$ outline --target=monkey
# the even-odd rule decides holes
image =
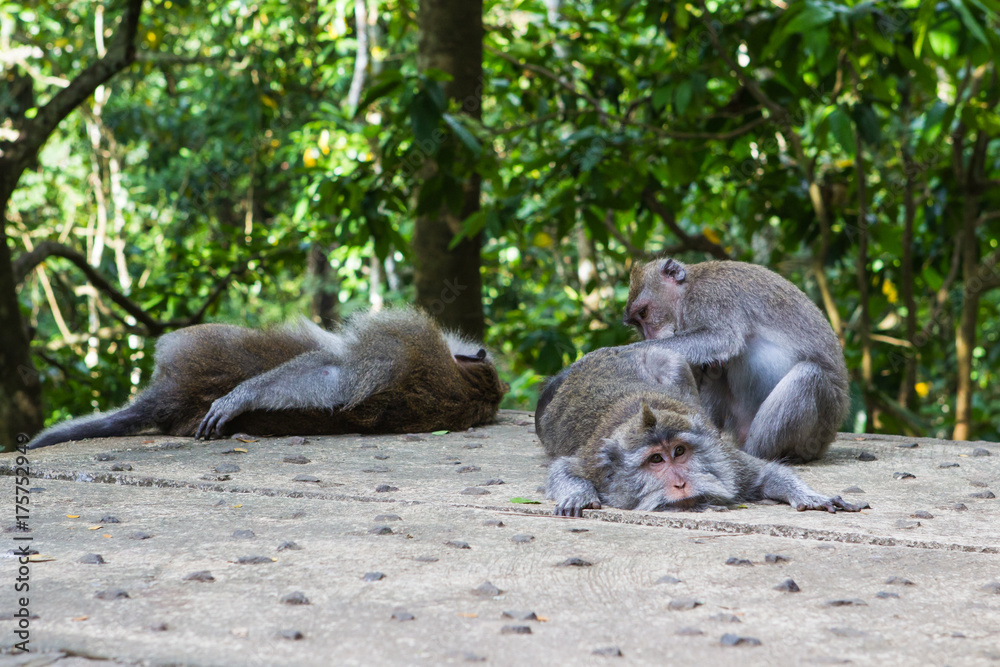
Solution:
[[[706,505],[772,499],[791,505],[799,510],[856,511],[867,507],[813,492],[787,465],[757,458],[741,450],[714,424],[701,405],[695,377],[685,357],[653,340],[591,352],[548,381],[541,393],[535,415],[536,431],[547,454],[551,457],[545,497],[555,501],[554,515],[580,517],[583,509],[599,509],[604,506],[647,511],[698,509]]]
[[[143,432],[211,439],[235,433],[263,435],[422,432],[440,430],[460,430],[492,422],[508,386],[501,381],[489,353],[477,343],[441,329],[421,310],[402,308],[355,315],[337,331],[328,331],[305,319],[262,331],[228,324],[198,324],[163,335],[156,343],[154,372],[149,385],[128,407],[76,419],[48,428],[27,445],[31,449],[83,438],[131,435]]]
[[[699,374],[701,403],[717,426],[731,434],[743,450],[759,458],[806,462],[822,457],[847,415],[850,402],[847,370],[841,345],[820,309],[794,284],[763,266],[733,261],[712,261],[686,265],[670,257],[632,265],[624,323],[635,327],[644,339],[652,340],[683,355]]]

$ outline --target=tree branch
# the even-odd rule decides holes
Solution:
[[[696,139],[709,140],[720,140],[722,141],[732,139],[747,133],[761,125],[770,122],[769,118],[761,116],[738,128],[731,130],[717,133],[709,132],[679,132],[667,130],[660,130],[653,128],[660,135],[668,138],[682,140]]]
[[[87,259],[79,252],[62,244],[50,240],[38,245],[35,249],[20,256],[13,262],[13,271],[16,285],[21,283],[32,270],[48,257],[62,257],[76,265],[96,289],[104,293],[115,303],[147,328],[150,333],[159,333],[163,326],[134,302],[120,292],[88,263]]]
[[[96,89],[117,73],[131,65],[135,56],[135,39],[143,0],[127,0],[126,8],[118,28],[105,56],[90,65],[39,109],[35,118],[25,121],[18,139],[5,148],[3,159],[16,167],[35,156],[45,142],[63,119],[90,96]]]
[[[702,11],[702,20],[714,48],[727,65],[735,72],[739,81],[759,103],[774,115],[774,120],[784,125],[783,129],[788,133],[797,161],[811,183],[814,179],[813,171],[806,158],[801,138],[792,126],[789,112],[782,106],[770,99],[762,90],[755,80],[747,74],[743,67],[738,64],[724,48],[717,32],[712,24],[711,16],[703,0],[700,3]]]
[[[701,235],[697,236],[690,235],[680,228],[672,211],[661,204],[652,189],[648,187],[642,192],[642,201],[648,209],[658,216],[669,229],[680,239],[683,246],[691,250],[706,252],[719,259],[730,259],[728,253],[720,246]]]
[[[554,72],[543,67],[529,63],[524,63],[520,61],[515,57],[502,52],[487,45],[484,45],[484,50],[523,69],[536,73],[556,83],[561,87],[578,97],[585,100],[594,107],[594,111],[598,114],[601,119],[606,121],[608,116],[601,108],[600,101],[588,94],[577,89],[572,82],[567,81]]]
[[[232,280],[246,273],[249,269],[249,262],[261,259],[259,255],[234,267],[224,276],[218,277],[210,295],[198,310],[190,317],[166,321],[157,320],[151,316],[137,304],[119,291],[106,279],[90,265],[82,254],[69,247],[54,241],[45,241],[31,251],[21,255],[13,263],[13,271],[16,284],[23,282],[27,275],[48,257],[61,257],[70,261],[81,270],[95,289],[107,295],[109,299],[130,315],[145,328],[147,334],[153,336],[161,334],[166,330],[180,328],[201,322],[210,306],[222,295]]]
[[[655,255],[640,248],[631,243],[614,224],[614,214],[612,210],[608,210],[603,221],[604,225],[608,231],[626,250],[633,258],[640,258],[647,262],[655,256]]]

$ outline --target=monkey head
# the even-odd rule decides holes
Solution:
[[[720,445],[720,433],[698,413],[678,412],[673,409],[653,409],[643,400],[639,413],[601,443],[592,464],[596,467],[595,474],[600,476],[599,493],[602,504],[614,507],[647,511],[694,508],[707,504],[726,504],[734,501],[740,495],[734,467],[724,460],[726,451]]]
[[[685,265],[671,258],[664,258],[645,263],[635,262],[630,273],[630,289],[624,317],[624,324],[636,327],[645,339],[654,339],[672,336],[681,326],[683,296],[686,290],[687,269]]]

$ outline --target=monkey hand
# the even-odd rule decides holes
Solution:
[[[245,411],[230,394],[217,399],[213,402],[208,412],[200,424],[195,435],[196,439],[207,439],[219,438],[223,436],[223,427],[231,420]]]
[[[557,504],[554,510],[554,515],[568,517],[582,517],[582,511],[585,509],[601,509],[601,504],[595,493],[575,493],[561,499]]]
[[[849,503],[843,500],[840,496],[828,497],[817,495],[811,495],[804,498],[792,500],[791,504],[799,511],[814,510],[825,510],[832,513],[836,513],[838,509],[843,511],[852,512],[856,512],[870,507],[868,503],[856,504]]]

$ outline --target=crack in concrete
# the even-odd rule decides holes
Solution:
[[[776,524],[748,524],[726,521],[672,518],[640,513],[623,513],[605,510],[585,510],[585,517],[605,522],[713,532],[730,535],[750,535],[755,534],[794,539],[891,547],[899,547],[993,554],[1000,554],[1000,547],[951,543],[928,540],[903,539],[883,536],[805,528]],[[568,520],[563,517],[554,517],[548,510],[474,505],[459,505],[465,507],[531,516],[549,516],[561,520]],[[579,519],[567,519],[574,522]]]

